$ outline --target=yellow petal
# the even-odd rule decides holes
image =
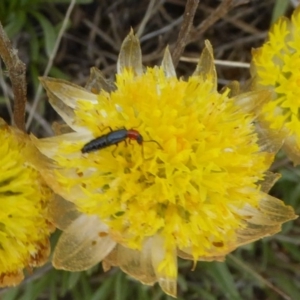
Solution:
[[[73,156],[74,159],[74,154],[77,158],[82,155],[81,154],[80,150],[84,143],[92,139],[93,139],[93,135],[91,133],[81,132],[80,133],[74,132],[70,132],[72,133],[68,133],[57,136],[50,137],[48,138],[38,139],[32,135],[30,136],[32,141],[39,150],[42,153],[48,157],[51,158],[57,153],[58,149],[60,143],[74,143],[74,145],[77,145],[77,152],[74,151]],[[78,142],[79,140],[83,140],[82,145],[78,146]]]
[[[246,227],[237,231],[237,246],[239,246],[276,233],[280,231],[282,223],[297,218],[292,207],[291,206],[287,206],[281,201],[269,195],[265,194],[263,199],[259,202],[259,206],[257,208],[247,205],[237,213],[242,214],[246,224]]]
[[[19,270],[17,270],[17,271],[9,273],[4,273],[6,274],[1,273],[0,283],[0,287],[15,286],[21,282],[24,278],[24,276],[23,271]]]
[[[253,82],[251,89],[268,89],[272,94],[271,99],[262,108],[258,121],[263,129],[271,133],[266,135],[269,137],[270,143],[274,143],[276,148],[278,144],[284,142],[283,148],[289,158],[296,164],[300,164],[300,146],[299,97],[299,76],[300,60],[299,56],[300,44],[299,40],[300,12],[299,8],[293,12],[291,20],[284,17],[279,18],[273,25],[269,31],[268,39],[261,48],[253,50],[252,54],[253,58],[252,60],[251,71]]]
[[[165,73],[166,77],[176,77],[176,73],[172,58],[169,49],[169,47],[166,47],[164,54],[164,55],[161,66],[163,69]]]
[[[117,265],[125,272],[143,283],[149,285],[153,285],[156,281],[156,275],[153,268],[152,264],[151,255],[151,248],[152,244],[149,238],[144,244],[141,251],[127,248],[121,245],[118,245],[118,257],[117,261],[118,261]]]
[[[34,267],[41,266],[47,261],[50,251],[49,235],[54,229],[49,220],[48,209],[48,204],[52,197],[52,193],[33,166],[37,162],[43,165],[43,156],[37,150],[31,142],[26,134],[6,125],[4,121],[0,119],[0,221],[1,225],[0,232],[0,286],[9,286],[18,284],[23,278],[23,269],[26,268],[30,270]]]
[[[223,87],[221,90],[221,93],[223,93],[223,92],[228,90],[229,89],[228,97],[233,97],[238,95],[239,93],[240,95],[240,85],[238,81],[233,81]]]
[[[215,67],[214,62],[213,50],[211,45],[209,41],[205,39],[205,47],[202,52],[198,63],[195,71],[192,76],[200,76],[203,80],[207,80],[213,83],[213,87],[212,89],[216,91],[217,89],[217,76]]]
[[[55,195],[49,205],[49,217],[51,221],[58,229],[63,230],[67,229],[80,215],[76,207],[72,202],[68,201],[67,201],[58,195]]]
[[[294,164],[295,165],[299,165],[300,163],[300,148],[298,144],[299,142],[299,137],[295,135],[291,135],[293,136],[288,136],[285,138],[283,148],[287,155],[292,161]]]
[[[177,252],[178,256],[184,259],[193,261],[194,259],[195,258],[191,255],[192,251],[191,249],[185,249],[183,250],[178,250]],[[197,259],[197,260],[202,261],[216,261],[223,262],[225,260],[225,256],[209,256],[202,256],[198,258]]]
[[[54,99],[56,104],[57,99],[62,102],[69,107],[75,109],[78,99],[90,102],[96,104],[97,102],[97,97],[96,95],[77,85],[61,79],[57,79],[48,77],[41,77],[40,80],[43,86],[47,92],[49,98]]]
[[[94,67],[92,67],[90,76],[85,86],[85,89],[95,94],[98,94],[102,91],[100,90],[104,90],[108,92],[112,92],[115,88],[114,84],[107,80],[105,78],[103,74],[98,68]]]
[[[261,183],[261,191],[268,193],[270,190],[281,176],[281,174],[277,173],[273,173],[269,171],[268,170],[265,174],[265,178],[264,179]]]
[[[279,151],[283,144],[285,140],[285,135],[283,130],[276,130],[276,131],[268,129],[267,128],[263,123],[257,123],[256,125],[256,129],[259,140],[260,148],[261,146],[262,151],[268,151],[266,152],[276,153]]]
[[[61,121],[56,121],[52,123],[52,128],[54,132],[55,135],[59,135],[67,133],[73,132],[72,128],[71,128],[66,124]]]
[[[97,95],[96,95],[81,87],[63,80],[47,77],[43,77],[45,78],[40,78],[40,80],[45,89],[46,89],[50,104],[71,128],[76,131],[79,130],[86,132],[89,131],[79,126],[74,122],[75,117],[74,110],[76,108],[78,99],[82,99],[89,103],[97,103]]]
[[[53,160],[53,167],[48,172],[50,186],[64,198],[74,203],[79,211],[94,218],[95,224],[88,224],[88,219],[76,225],[79,218],[66,228],[53,260],[68,268],[82,260],[79,270],[99,261],[99,251],[90,251],[90,245],[98,226],[106,224],[110,244],[103,240],[103,248],[111,250],[100,257],[106,271],[112,266],[119,266],[127,273],[146,284],[152,284],[156,280],[166,293],[176,297],[177,255],[194,260],[223,260],[225,255],[232,251],[239,245],[253,240],[280,229],[281,223],[290,219],[291,215],[287,214],[275,221],[259,206],[266,197],[261,191],[261,186],[267,190],[276,179],[275,175],[263,181],[274,158],[273,148],[264,137],[263,130],[258,137],[256,126],[258,112],[271,93],[263,91],[245,93],[230,99],[228,88],[221,94],[217,92],[217,80],[212,47],[207,40],[195,73],[185,81],[176,77],[170,54],[166,49],[162,67],[147,68],[143,74],[141,51],[138,40],[131,31],[123,43],[117,66],[116,89],[110,93],[101,89],[97,82],[97,76],[92,74],[87,89],[98,91],[96,104],[89,99],[85,100],[81,91],[68,102],[64,98],[69,95],[62,90],[55,97],[65,105],[75,109],[74,127],[80,133],[88,129],[91,138],[101,137],[102,145],[95,151],[82,154],[81,150],[88,135],[68,135],[44,140],[37,146]],[[266,215],[267,224],[261,223]],[[56,149],[52,153],[48,148]],[[238,88],[231,93],[239,92]]]
[[[260,110],[263,105],[264,104],[271,99],[271,93],[267,90],[261,90],[259,91],[253,91],[245,93],[240,94],[234,97],[233,100],[244,112],[249,113],[253,113],[257,114],[260,113]]]
[[[117,244],[108,236],[108,228],[105,224],[101,222],[97,216],[88,216],[83,214],[75,220],[62,234],[56,246],[52,262],[55,268],[71,271],[82,271],[90,268],[105,258],[115,246]]]
[[[153,266],[158,282],[162,289],[165,293],[172,296],[172,297],[176,297],[177,291],[177,254],[175,249],[167,251],[164,244],[164,240],[160,235],[155,235],[152,239],[152,262]]]
[[[124,40],[121,47],[117,63],[117,71],[120,75],[123,71],[127,69],[132,71],[135,75],[141,75],[143,72],[142,60],[142,56],[140,46],[139,40],[134,34],[132,29],[129,34]]]

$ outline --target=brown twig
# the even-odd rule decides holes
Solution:
[[[249,0],[223,0],[219,6],[212,12],[210,16],[203,21],[199,26],[190,32],[189,37],[188,43],[192,42],[199,39],[204,32],[215,23],[225,15],[227,14],[229,10],[237,6],[239,6],[245,4],[249,2]]]
[[[191,31],[192,30],[194,17],[199,3],[199,0],[188,0],[185,9],[183,20],[177,41],[176,41],[174,49],[172,52],[172,56],[174,65],[176,67],[187,43],[189,39],[189,35]]]
[[[47,76],[52,66],[60,44],[63,36],[66,30],[67,30],[69,19],[70,21],[70,16],[73,10],[76,3],[76,0],[70,0],[70,4],[69,5],[63,21],[57,37],[54,46],[52,50],[45,70],[43,74],[43,76]],[[27,120],[26,125],[27,130],[31,124],[39,102],[41,93],[42,93],[42,87],[40,83],[39,85],[35,95],[32,105],[32,109],[29,114]]]
[[[19,58],[17,54],[17,50],[12,47],[11,43],[6,34],[0,21],[0,54],[5,64],[8,71],[12,86],[14,97],[14,105],[13,116],[15,125],[21,130],[25,132],[25,106],[27,101],[26,72],[26,66]]]
[[[234,25],[235,27],[240,29],[246,33],[252,34],[254,35],[259,33],[262,32],[255,27],[245,21],[241,20],[240,18],[240,14],[235,14],[232,16],[227,16],[225,15],[222,17],[224,21],[230,23]],[[200,10],[201,10],[209,14],[210,14],[214,13],[214,9],[205,5],[201,5],[199,6]]]

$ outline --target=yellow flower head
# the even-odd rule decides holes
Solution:
[[[41,179],[39,173],[30,166],[29,159],[36,159],[37,150],[34,154],[34,146],[30,145],[30,141],[26,135],[8,126],[0,118],[0,198],[1,202],[0,217],[0,286],[9,286],[18,284],[24,278],[23,271],[24,268],[30,269],[37,266],[43,265],[46,261],[50,252],[49,237],[52,227],[47,220],[47,204],[52,194]]]
[[[51,103],[72,129],[70,133],[35,141],[39,149],[54,161],[53,168],[43,173],[55,191],[75,205],[72,209],[62,200],[55,202],[57,217],[64,209],[69,215],[56,222],[64,231],[55,251],[53,262],[55,267],[74,271],[88,268],[102,260],[106,269],[115,264],[145,284],[152,284],[157,281],[166,293],[176,296],[177,256],[193,260],[223,260],[225,255],[240,245],[278,231],[282,222],[294,218],[293,210],[277,200],[261,192],[260,184],[273,159],[273,154],[262,150],[254,129],[255,114],[249,113],[261,105],[269,94],[264,92],[252,92],[233,98],[228,97],[228,91],[220,95],[216,90],[216,77],[211,46],[207,42],[194,75],[185,80],[177,78],[170,54],[166,51],[161,67],[143,69],[139,42],[131,32],[123,43],[118,62],[118,71],[115,86],[109,85],[95,68],[86,89],[55,79],[42,79]],[[76,216],[70,214],[75,208],[81,213]]]
[[[262,121],[266,127],[270,130],[270,134],[277,138],[285,139],[284,147],[290,157],[296,164],[300,164],[300,122],[299,118],[300,100],[300,41],[299,37],[300,33],[300,6],[293,14],[290,20],[284,17],[280,18],[270,29],[268,41],[260,48],[253,50],[252,70],[256,85],[256,88],[266,88],[272,91],[272,101],[270,101],[263,107],[262,114]]]

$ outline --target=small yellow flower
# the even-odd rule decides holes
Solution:
[[[239,246],[279,231],[282,223],[295,218],[293,209],[264,193],[261,187],[266,172],[273,160],[274,154],[264,150],[255,132],[255,112],[267,99],[269,94],[263,91],[246,93],[233,98],[228,97],[229,90],[220,95],[216,89],[216,76],[211,45],[207,42],[195,72],[187,81],[177,78],[170,54],[166,51],[161,67],[147,68],[144,72],[139,42],[131,32],[123,43],[118,62],[118,71],[115,86],[108,84],[99,71],[94,70],[86,89],[63,81],[48,78],[42,79],[51,103],[70,127],[72,132],[35,141],[40,151],[53,160],[54,168],[46,170],[43,174],[54,190],[69,202],[58,199],[53,205],[55,223],[64,231],[54,252],[53,263],[55,267],[73,271],[84,270],[103,260],[105,270],[117,265],[125,272],[146,284],[153,284],[157,281],[166,293],[176,296],[177,256],[195,261],[200,260],[223,260],[224,256]],[[82,150],[91,140],[106,135],[100,139],[100,145],[105,146],[90,152]],[[144,143],[126,138],[126,130],[135,130],[144,139]],[[116,145],[111,137],[121,137],[115,131],[123,129],[120,142]],[[129,131],[129,137],[135,136]]]
[[[23,268],[29,269],[43,265],[46,261],[50,251],[50,247],[48,238],[53,227],[47,220],[47,205],[52,195],[51,191],[46,186],[40,177],[39,173],[31,167],[29,160],[34,159],[35,161],[40,154],[36,151],[26,135],[6,125],[2,119],[0,119],[0,198],[1,202],[0,219],[0,286],[10,286],[18,284],[23,278]]]
[[[299,38],[300,32],[300,7],[294,11],[291,20],[284,17],[280,18],[270,29],[268,41],[260,48],[253,50],[252,73],[255,82],[256,88],[268,88],[272,93],[272,100],[265,105],[262,110],[261,120],[263,127],[268,128],[269,134],[275,142],[279,140],[284,141],[284,147],[288,154],[295,164],[300,164],[300,116],[299,112],[300,106],[300,42]]]

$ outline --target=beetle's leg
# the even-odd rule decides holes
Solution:
[[[109,126],[104,127],[101,131],[102,132],[106,130],[107,128],[111,130],[109,131],[112,132],[113,131],[111,127]]]
[[[115,149],[111,152],[114,158],[116,158],[115,153],[118,147],[118,144],[114,144],[116,145]]]

